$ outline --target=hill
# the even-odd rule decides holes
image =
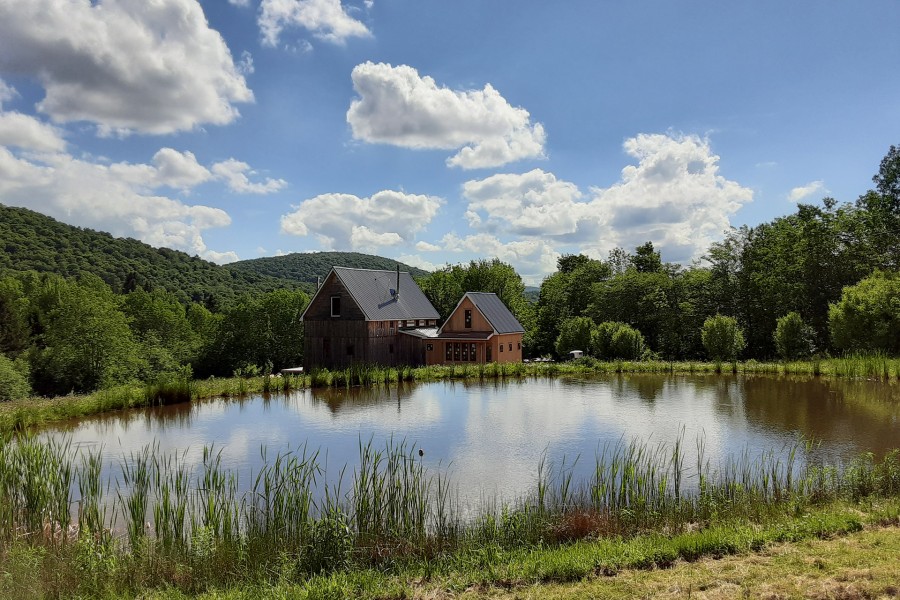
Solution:
[[[68,225],[42,214],[26,209],[0,205],[0,273],[28,271],[49,272],[69,277],[88,272],[99,276],[116,292],[126,291],[138,285],[147,288],[162,288],[177,294],[184,300],[201,301],[213,306],[228,302],[245,294],[282,289],[311,288],[295,280],[275,277],[247,270],[233,270],[175,250],[154,247],[130,238],[117,238],[107,233]]]
[[[393,270],[399,265],[401,270],[410,272],[413,277],[420,277],[428,275],[427,271],[386,258],[373,255],[351,252],[317,252],[315,253],[294,253],[282,256],[260,258],[240,261],[227,265],[228,269],[243,273],[251,273],[315,284],[318,277],[324,278],[329,272],[332,266],[359,268]]]

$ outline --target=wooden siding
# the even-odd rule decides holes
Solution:
[[[448,318],[442,328],[442,332],[494,332],[493,328],[471,301],[469,298],[464,298],[457,308]],[[465,310],[472,310],[472,323],[470,328],[465,328]]]
[[[353,299],[351,295],[341,283],[333,271],[326,279],[304,316],[304,321],[365,321],[365,316],[363,312]],[[331,317],[331,298],[335,296],[341,297],[341,315],[337,317]]]

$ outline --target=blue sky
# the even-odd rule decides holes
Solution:
[[[689,264],[730,226],[753,225],[793,211],[797,202],[818,202],[824,195],[849,202],[871,187],[871,178],[890,145],[900,143],[900,4],[893,0],[857,2],[694,2],[343,0],[0,0],[0,203],[30,208],[67,222],[186,251],[217,262],[302,251],[351,250],[380,254],[427,268],[488,256],[508,261],[532,284],[553,271],[560,253],[583,252],[602,259],[616,245],[628,249],[651,239],[667,260]]]

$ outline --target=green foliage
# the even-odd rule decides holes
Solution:
[[[735,360],[746,345],[742,331],[733,317],[717,315],[705,319],[701,332],[702,342],[709,356],[714,360]]]
[[[592,355],[603,360],[639,360],[646,350],[644,339],[640,332],[624,323],[607,321],[598,325],[592,330],[590,346]]]
[[[0,352],[0,402],[6,402],[29,397],[31,390],[28,380],[28,364],[23,360],[13,361],[5,355]]]
[[[560,332],[555,344],[555,348],[557,356],[562,357],[566,356],[571,350],[581,350],[585,352],[589,351],[591,345],[592,331],[595,326],[593,321],[588,317],[570,317],[562,322],[560,326]]]
[[[839,301],[831,305],[829,315],[833,340],[836,347],[843,350],[868,352],[879,351],[895,354],[900,353],[900,274],[877,272],[854,285],[844,288]]]
[[[427,276],[428,272],[388,258],[353,252],[317,252],[313,253],[294,253],[273,257],[267,257],[238,261],[226,266],[231,271],[315,284],[318,278],[324,280],[333,266],[383,270],[394,270],[398,265],[402,271],[407,271],[415,278]]]
[[[198,375],[230,375],[240,368],[242,373],[250,372],[251,367],[262,368],[267,365],[270,370],[297,366],[302,363],[303,351],[303,325],[300,318],[309,301],[309,297],[301,291],[279,290],[251,298],[247,298],[227,310],[215,328],[215,337],[211,339],[197,368]],[[207,318],[196,311],[195,318]]]
[[[798,312],[791,312],[778,319],[774,336],[775,346],[780,357],[786,360],[794,360],[807,357],[812,354],[814,349],[812,340],[813,334],[812,328],[805,323]]]
[[[631,257],[631,262],[636,271],[643,273],[650,273],[660,271],[663,267],[660,253],[654,249],[653,243],[649,241],[644,244],[636,248],[635,255]]]
[[[29,304],[24,294],[24,290],[21,282],[13,277],[0,278],[0,352],[14,355],[26,349],[29,342],[30,330],[28,322]]]
[[[98,277],[86,275],[77,283],[67,283],[59,287],[57,303],[47,315],[47,330],[43,337],[45,349],[36,356],[35,381],[46,391],[61,393],[92,390],[134,377],[139,363],[136,344],[128,325],[128,319],[119,309],[119,299]]]
[[[249,267],[220,266],[185,253],[165,248],[154,248],[131,238],[116,238],[107,233],[70,226],[33,211],[0,205],[0,273],[34,271],[41,273],[55,273],[64,277],[76,277],[83,273],[92,273],[104,281],[117,293],[133,291],[139,287],[150,289],[162,288],[177,295],[181,301],[193,300],[216,308],[245,294],[285,288],[294,289],[302,286],[297,280],[266,275]]]

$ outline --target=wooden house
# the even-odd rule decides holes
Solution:
[[[427,365],[438,364],[508,362],[521,362],[524,328],[497,295],[492,293],[467,292],[443,325],[433,333],[427,330],[404,332],[408,336],[421,337],[425,343],[425,361]]]
[[[393,365],[420,365],[426,363],[425,346],[420,336],[403,334],[413,330],[430,330],[436,332],[439,315],[408,272],[334,267],[315,294],[301,317],[304,323],[304,366],[308,373],[311,368],[322,367],[331,369],[344,368],[354,363]]]

